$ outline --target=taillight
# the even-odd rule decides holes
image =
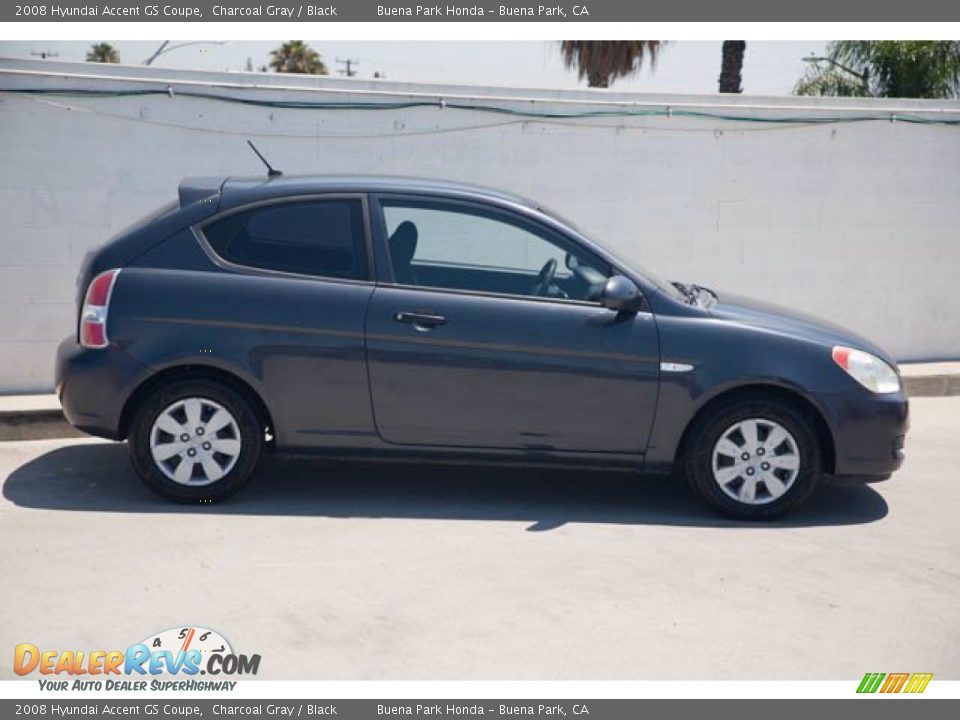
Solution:
[[[91,282],[87,290],[80,318],[80,345],[89,348],[104,348],[110,343],[107,336],[107,323],[109,304],[116,278],[120,271],[119,269],[111,269],[97,275]]]

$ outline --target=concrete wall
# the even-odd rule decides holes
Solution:
[[[814,119],[895,112],[960,119],[960,103],[782,98],[630,95],[597,91],[541,91],[179,71],[0,59],[0,393],[50,390],[54,347],[74,327],[74,277],[82,254],[137,217],[173,197],[183,175],[263,173],[243,141],[249,137],[286,173],[363,172],[431,176],[487,184],[539,199],[619,251],[661,275],[764,298],[829,318],[873,337],[901,359],[960,358],[960,127],[880,121],[816,125]],[[264,100],[381,102],[428,99],[431,107],[385,111],[274,109],[184,96],[188,91]],[[445,102],[483,103],[525,110],[580,112],[587,110],[673,111],[673,116],[538,120],[440,106]],[[14,89],[165,89],[169,84],[174,95],[115,98],[19,94]],[[794,117],[805,122],[786,125],[678,116],[685,109],[764,119]]]

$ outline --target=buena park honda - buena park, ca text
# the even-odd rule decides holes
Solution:
[[[492,7],[444,5],[403,5],[391,6],[377,5],[378,17],[480,17],[489,16],[512,17],[582,17],[590,15],[587,5],[559,6],[538,6],[514,7],[501,5]],[[105,4],[100,6],[94,5],[71,6],[34,4],[24,5],[17,4],[15,8],[15,15],[25,17],[41,17],[45,16],[68,19],[74,17],[169,17],[181,19],[202,19],[204,15],[202,8],[152,4],[124,7]],[[290,6],[266,5],[236,6],[214,5],[211,10],[214,17],[280,17],[294,19],[316,17],[338,17],[337,7],[333,5],[320,6],[299,4]]]

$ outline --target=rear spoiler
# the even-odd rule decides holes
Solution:
[[[213,202],[218,204],[222,186],[227,181],[228,177],[192,177],[183,179],[178,189],[180,207],[184,208],[197,202],[204,201]]]

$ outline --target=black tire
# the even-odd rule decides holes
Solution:
[[[203,379],[176,381],[157,388],[140,405],[133,419],[128,439],[133,467],[146,486],[159,495],[171,501],[183,503],[205,503],[221,500],[236,492],[249,480],[257,465],[264,445],[264,428],[250,404],[240,393],[225,384]],[[190,398],[200,398],[217,403],[230,413],[236,421],[241,443],[240,451],[231,469],[221,478],[209,484],[196,486],[181,484],[170,478],[160,469],[151,452],[151,433],[154,423],[162,412],[178,401]]]
[[[742,520],[763,520],[778,517],[798,506],[809,497],[819,481],[821,473],[821,451],[814,427],[814,418],[800,411],[789,403],[774,399],[757,398],[737,400],[708,412],[696,421],[687,442],[683,466],[687,480],[694,492],[713,509],[729,517]],[[798,474],[784,494],[763,504],[749,504],[730,497],[715,480],[712,467],[714,447],[727,430],[737,423],[752,418],[758,418],[776,422],[792,435],[796,444],[800,465]]]

